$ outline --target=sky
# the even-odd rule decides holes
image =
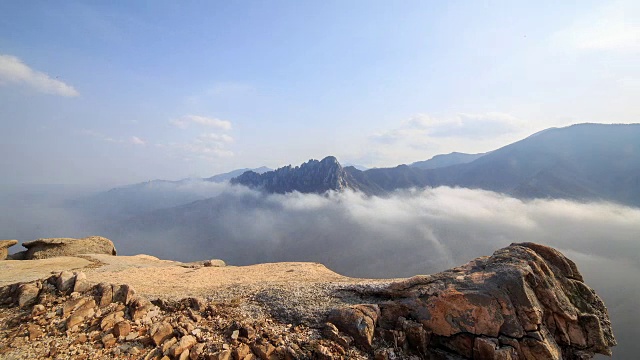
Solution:
[[[266,166],[274,168],[334,155],[342,162],[378,168],[425,160],[437,154],[455,151],[474,153],[493,150],[546,128],[584,122],[632,123],[640,120],[640,2],[631,1],[446,1],[180,1],[51,1],[0,2],[0,127],[0,184],[75,184],[120,185],[153,179],[204,177],[240,168]]]

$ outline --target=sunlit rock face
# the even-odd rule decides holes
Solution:
[[[612,346],[616,345],[606,307],[599,297],[584,282],[574,263],[555,249],[532,243],[519,243],[496,251],[492,256],[478,258],[462,266],[438,274],[413,277],[367,295],[379,300],[372,304],[379,312],[375,317],[362,313],[362,319],[343,321],[354,318],[357,308],[351,307],[335,310],[328,319],[334,320],[339,329],[355,337],[359,334],[370,334],[375,330],[376,335],[406,352],[430,358],[505,359],[589,359],[596,353],[610,355]],[[374,337],[359,336],[362,347],[370,346]]]

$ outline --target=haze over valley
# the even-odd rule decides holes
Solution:
[[[454,154],[461,163],[423,168],[413,165],[363,171],[342,167],[334,157],[269,172],[266,168],[233,172],[236,177],[213,177],[175,181],[160,180],[114,188],[107,191],[77,193],[73,187],[57,187],[8,189],[3,192],[3,217],[0,226],[8,237],[25,240],[43,237],[103,235],[113,240],[121,255],[144,253],[167,259],[193,261],[216,257],[234,265],[289,261],[319,262],[342,274],[355,277],[404,277],[441,271],[515,242],[536,242],[556,247],[576,261],[584,275],[608,304],[623,351],[635,351],[631,340],[636,334],[635,300],[640,294],[640,244],[637,239],[640,229],[637,186],[640,176],[638,125],[608,125],[584,124],[561,129],[552,129],[488,153],[469,162]],[[238,183],[248,178],[256,180],[247,187]],[[461,179],[474,186],[464,187],[457,183]],[[583,177],[578,174],[591,173],[600,175]],[[506,192],[491,191],[498,187]]]
[[[615,359],[629,359],[640,352],[640,101],[640,3],[630,0],[570,3],[408,1],[392,5],[385,1],[245,1],[223,2],[0,2],[0,86],[0,238],[26,242],[41,238],[103,236],[113,241],[119,255],[145,254],[183,262],[218,259],[235,266],[288,261],[320,262],[341,275],[363,278],[396,278],[444,271],[517,242],[534,242],[556,248],[572,260],[609,309],[618,346],[613,349]],[[12,254],[23,250],[19,245],[8,249]]]

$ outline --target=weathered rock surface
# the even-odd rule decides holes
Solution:
[[[395,343],[406,352],[430,358],[447,355],[451,358],[496,359],[589,359],[596,353],[610,355],[612,346],[616,345],[606,307],[594,291],[584,284],[582,277],[573,262],[554,249],[533,243],[520,243],[498,250],[492,256],[475,259],[466,265],[433,275],[414,277],[391,285],[385,289],[369,292],[368,296],[381,299],[376,304],[381,311],[376,325],[359,311],[368,305],[358,305],[334,311],[329,316],[328,321],[333,321],[338,328],[358,340],[371,343],[362,335],[371,333],[375,325],[379,334],[395,339]]]
[[[16,240],[0,240],[0,260],[3,260],[7,259],[8,253],[8,248],[18,243],[18,241]]]
[[[65,256],[71,256],[83,254],[101,254],[116,255],[116,250],[112,241],[106,238],[98,236],[92,236],[81,239],[65,238],[45,238],[23,243],[23,246],[28,249],[25,257],[27,260],[42,259]]]
[[[251,286],[246,293],[237,290],[241,285],[236,283],[224,302],[183,293],[183,300],[147,298],[148,290],[135,291],[131,285],[95,281],[98,274],[113,274],[88,267],[88,273],[63,271],[39,280],[8,285],[0,289],[0,358],[22,359],[43,358],[106,359],[383,359],[589,359],[596,353],[608,353],[615,342],[605,307],[596,294],[583,283],[580,273],[572,262],[554,249],[525,242],[497,250],[493,256],[478,258],[463,266],[433,275],[419,276],[395,282],[354,281],[336,277],[325,278],[331,297],[303,288],[272,284],[258,292]],[[186,274],[238,271],[232,267],[210,268],[186,268],[165,264],[164,268],[137,268],[153,284],[164,279],[162,270],[179,272],[183,282],[189,282]],[[284,275],[297,268],[288,264]],[[312,319],[323,319],[317,325]]]

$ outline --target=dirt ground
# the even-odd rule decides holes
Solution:
[[[245,266],[206,267],[199,263],[183,263],[159,259],[148,255],[116,256],[88,254],[77,257],[61,257],[38,260],[12,260],[0,261],[0,286],[44,278],[64,270],[83,271],[90,282],[99,283],[127,284],[133,286],[137,293],[151,297],[157,297],[178,299],[190,296],[206,297],[223,292],[251,288],[255,291],[270,287],[290,286],[296,288],[314,285],[349,284],[386,284],[392,280],[350,278],[336,273],[319,263],[297,262],[268,263]]]

